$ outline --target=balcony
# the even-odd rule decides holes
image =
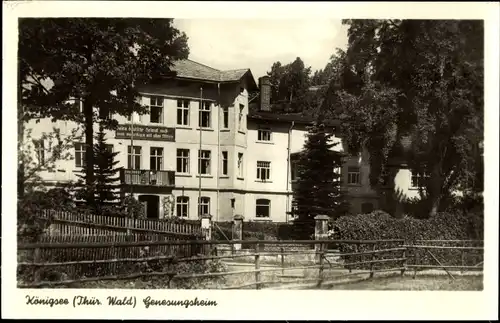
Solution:
[[[175,187],[175,171],[153,170],[131,169],[121,169],[120,174],[121,182],[126,185],[150,186],[153,187]]]

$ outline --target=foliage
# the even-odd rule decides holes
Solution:
[[[52,220],[50,217],[45,219],[39,217],[40,212],[47,209],[68,210],[74,208],[74,205],[71,193],[71,189],[70,185],[62,186],[48,190],[44,189],[30,191],[23,195],[22,199],[18,199],[17,208],[18,219],[17,224],[17,228],[18,238],[22,241],[31,242],[35,242],[41,235],[45,233],[50,225]]]
[[[117,18],[21,18],[19,24],[19,68],[20,74],[18,86],[22,92],[20,97],[25,110],[21,120],[49,117],[53,120],[70,120],[85,125],[86,151],[93,151],[93,123],[97,121],[102,122],[106,128],[113,129],[117,126],[117,121],[109,118],[109,114],[118,114],[126,117],[134,112],[144,113],[146,108],[138,102],[139,88],[167,75],[173,60],[187,57],[189,53],[186,35],[172,26],[173,19]],[[86,154],[88,186],[93,182],[93,154]],[[67,101],[72,98],[82,101],[83,113],[79,110],[79,106]]]
[[[338,109],[341,121],[341,129],[350,150],[359,151],[365,147],[370,154],[370,181],[373,187],[378,188],[380,183],[380,174],[389,162],[406,162],[414,173],[430,175],[430,179],[422,182],[423,199],[427,201],[425,208],[429,216],[437,213],[442,198],[468,180],[477,176],[478,168],[482,163],[481,145],[483,140],[483,37],[479,36],[484,34],[482,21],[374,20],[348,20],[343,22],[349,25],[347,52],[340,57],[339,74],[331,80],[324,107],[330,111]]]
[[[430,218],[421,220],[410,217],[397,219],[382,211],[375,211],[371,213],[341,217],[332,223],[331,239],[340,240],[387,240],[402,239],[408,244],[412,244],[419,240],[477,240],[481,238],[471,233],[471,221],[465,213],[440,213]],[[431,252],[440,259],[444,258],[447,265],[461,265],[461,254],[459,250],[435,250]],[[367,251],[371,249],[373,245],[362,244],[357,247],[352,244],[341,243],[336,246],[344,253]],[[416,262],[421,265],[429,264],[436,265],[435,261],[427,254],[421,251],[416,259],[412,257],[411,261]],[[342,258],[346,263],[371,260],[371,254],[362,256],[346,256]],[[403,252],[399,251],[376,255],[378,259],[400,258]],[[401,246],[400,242],[377,243],[377,249],[393,248]],[[478,263],[481,255],[472,255],[469,261]],[[398,263],[387,263],[389,267],[399,267]],[[369,268],[369,264],[357,268]]]
[[[146,217],[142,203],[135,198],[131,196],[127,196],[122,199],[118,205],[114,205],[108,206],[104,209],[104,214],[108,214],[110,215],[127,217],[132,218],[137,218],[137,219]]]
[[[72,159],[71,149],[73,148],[73,142],[78,136],[78,129],[74,129],[68,134],[63,134],[60,128],[53,127],[52,131],[43,133],[39,138],[33,138],[31,129],[25,131],[23,136],[19,139],[18,160],[18,195],[21,199],[25,193],[36,189],[40,189],[41,182],[40,172],[45,171],[51,173],[56,172],[59,162]]]
[[[98,214],[102,214],[105,208],[116,204],[119,198],[116,191],[119,189],[119,176],[116,176],[120,169],[115,167],[119,162],[114,159],[119,152],[113,152],[107,144],[103,127],[101,125],[100,129],[96,136],[97,143],[94,147],[94,182],[89,184],[86,179],[87,175],[87,164],[84,165],[84,170],[83,175],[78,175],[82,189],[79,193],[80,197],[86,201],[88,206],[92,207]]]
[[[324,125],[318,124],[314,124],[309,130],[303,152],[301,154],[298,165],[298,173],[297,188],[294,192],[294,199],[297,204],[297,209],[296,213],[301,226],[307,226],[311,232],[314,226],[314,217],[318,215],[327,215],[331,218],[335,218],[343,214],[347,211],[347,205],[341,187],[341,174],[337,171],[342,165],[342,154],[331,149],[339,143],[331,143],[332,134],[328,133]]]
[[[303,109],[303,105],[310,83],[310,79],[311,67],[305,67],[304,63],[298,56],[293,62],[285,65],[283,65],[278,61],[273,64],[270,71],[267,73],[270,77],[271,89],[271,103],[287,102],[290,103],[290,108],[288,112],[301,112]]]
[[[323,69],[317,70],[314,73],[311,78],[311,85],[314,86],[327,85],[333,80],[331,79],[337,78],[340,73],[339,69],[341,66],[342,58],[345,53],[338,48],[336,54],[332,55],[329,61]]]

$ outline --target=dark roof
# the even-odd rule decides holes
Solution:
[[[177,74],[176,77],[181,78],[195,79],[198,80],[216,82],[236,82],[241,80],[242,78],[247,77],[250,81],[250,88],[257,88],[255,80],[249,68],[222,71],[188,59],[184,59],[182,60],[173,61],[173,66],[170,68]]]
[[[249,113],[248,117],[251,119],[256,120],[270,121],[291,123],[291,122],[308,125],[312,124],[316,120],[313,117],[304,115],[300,113],[282,113],[263,111],[254,111]],[[338,121],[325,121],[325,126],[337,126],[339,125]]]

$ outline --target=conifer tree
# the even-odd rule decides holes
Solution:
[[[108,145],[106,141],[104,129],[102,125],[100,125],[100,129],[96,136],[96,143],[93,151],[95,163],[94,164],[94,180],[91,185],[88,185],[85,177],[86,172],[82,175],[78,175],[82,180],[84,185],[80,196],[87,201],[89,207],[98,213],[102,213],[103,209],[118,202],[119,197],[116,191],[119,186],[119,177],[118,173],[120,169],[115,166],[119,163],[115,159],[119,152],[112,152],[112,146]],[[84,168],[88,166],[85,164]]]
[[[345,200],[341,185],[341,176],[340,171],[342,164],[342,153],[333,150],[331,149],[339,143],[332,143],[332,134],[327,132],[326,127],[322,124],[315,123],[309,129],[303,152],[301,152],[298,164],[298,173],[297,188],[294,192],[294,199],[296,203],[297,224],[303,228],[303,232],[307,232],[310,236],[314,229],[314,217],[318,215],[328,215],[332,220],[345,213],[348,205]]]

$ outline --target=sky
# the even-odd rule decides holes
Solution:
[[[347,27],[341,25],[341,21],[322,18],[302,20],[292,19],[275,19],[271,20],[253,19],[174,19],[174,26],[187,34],[190,51],[189,59],[221,70],[232,69],[250,68],[256,80],[270,70],[273,63],[279,61],[283,64],[287,64],[299,57],[303,60],[306,66],[311,66],[313,71],[324,68],[330,57],[339,48],[345,49],[347,45]]]

